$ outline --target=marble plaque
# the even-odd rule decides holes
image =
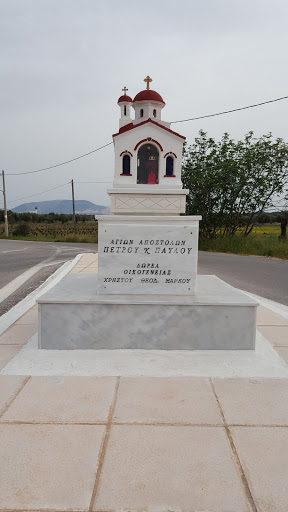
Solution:
[[[198,220],[190,221],[188,217],[178,218],[176,222],[172,219],[164,221],[146,218],[130,222],[123,217],[118,221],[100,220],[99,225],[99,271],[100,294],[161,294],[191,295],[195,294],[195,286],[197,271],[198,241]]]

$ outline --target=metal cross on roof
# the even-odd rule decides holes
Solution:
[[[124,88],[122,90],[124,93],[125,96],[127,91],[128,91],[128,87],[127,89],[125,85]]]
[[[151,76],[147,76],[144,80],[145,83],[146,81],[146,89],[149,90],[150,88],[150,82],[154,81],[149,77]]]

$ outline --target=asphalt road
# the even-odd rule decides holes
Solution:
[[[71,260],[79,253],[90,252],[97,252],[97,244],[52,243],[0,240],[0,316],[7,311],[42,283],[66,261]],[[203,274],[214,274],[236,287],[281,303],[288,305],[288,261],[250,256],[242,256],[218,253],[199,252],[199,258],[198,273]],[[21,280],[24,272],[30,272],[30,268],[33,275],[9,295],[9,286],[17,286],[17,278]],[[4,290],[7,296],[4,300],[2,295]]]
[[[97,244],[52,243],[42,242],[33,242],[6,240],[0,240],[0,315],[6,312],[41,284],[64,263],[75,258],[79,253],[92,252],[97,252]],[[28,277],[22,285],[21,282],[23,276]],[[13,290],[19,284],[16,291]],[[13,292],[10,293],[10,286]]]
[[[206,252],[199,252],[198,267],[198,273],[203,274],[213,274],[217,276],[235,287],[283,304],[288,305],[288,260],[250,256],[243,256],[230,254]]]

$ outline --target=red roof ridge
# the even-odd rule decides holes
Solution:
[[[185,140],[187,138],[157,122],[150,118],[148,118],[148,119],[142,122],[135,125],[132,123],[130,123],[124,127],[121,128],[118,133],[112,135],[112,137],[115,137],[121,134],[136,128],[150,122],[163,129]],[[123,128],[126,128],[124,131]]]

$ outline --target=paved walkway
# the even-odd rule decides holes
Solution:
[[[81,377],[0,375],[0,511],[40,511],[155,512],[288,512],[288,379],[168,377]],[[0,336],[0,370],[9,362],[37,330],[37,310],[34,306]],[[268,339],[282,358],[288,363],[288,320],[266,308],[258,307],[258,330]],[[95,273],[97,263],[94,255],[84,255],[71,272]]]

